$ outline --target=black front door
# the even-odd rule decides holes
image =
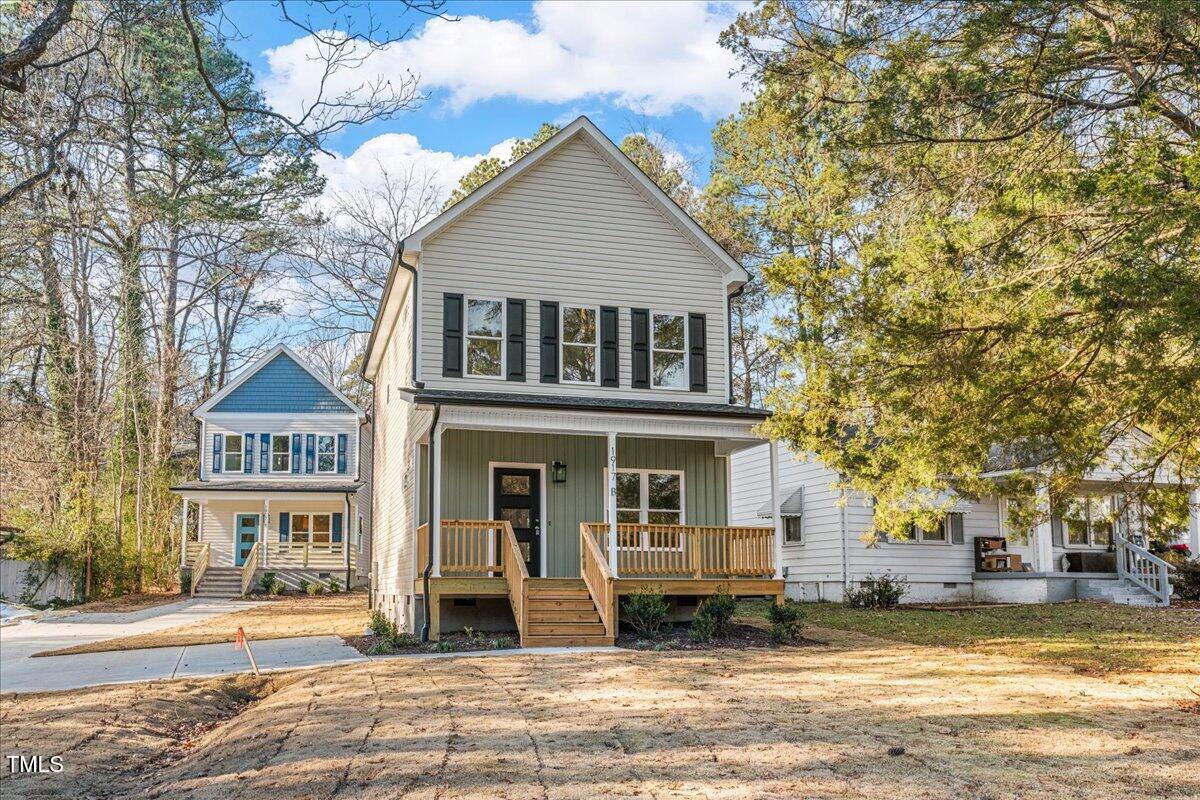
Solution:
[[[535,469],[509,468],[496,467],[493,476],[494,519],[509,521],[512,526],[519,546],[525,559],[529,575],[533,577],[540,576],[541,523],[540,516],[540,498],[541,488],[540,471]]]

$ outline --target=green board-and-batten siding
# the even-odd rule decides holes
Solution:
[[[547,519],[543,521],[543,545],[547,548],[546,561],[548,577],[573,577],[579,574],[579,523],[601,521],[604,517],[604,470],[607,443],[603,437],[450,430],[442,438],[443,481],[441,502],[443,519],[488,519],[493,515],[488,505],[491,462],[546,464],[545,506]],[[618,468],[683,470],[686,519],[690,525],[727,525],[726,459],[715,456],[712,441],[622,438],[618,440]],[[551,481],[549,465],[556,460],[567,464],[567,481],[558,485]]]

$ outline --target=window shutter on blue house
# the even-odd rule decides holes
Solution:
[[[243,473],[253,473],[253,455],[254,441],[255,437],[253,433],[243,433],[244,450],[243,467]]]
[[[540,305],[540,383],[559,383],[559,303],[550,301],[542,301]]]
[[[301,473],[301,435],[295,432],[292,436],[292,473]]]
[[[315,468],[315,434],[306,434],[305,457],[305,472],[309,474],[313,473]]]
[[[601,385],[607,387],[619,387],[619,309],[615,307],[600,307],[600,326],[599,335],[601,348],[600,355],[600,367]]]
[[[443,293],[443,337],[442,358],[443,364],[442,373],[443,377],[462,377],[463,371],[464,299],[462,294],[452,293]]]
[[[268,473],[270,469],[271,443],[271,438],[269,433],[262,433],[259,435],[260,443],[260,453],[259,464],[260,472],[264,474]]]
[[[706,318],[704,314],[688,313],[689,354],[688,358],[689,370],[689,386],[691,392],[707,392],[706,349]]]
[[[280,542],[285,542],[289,540],[290,536],[290,516],[289,512],[280,512],[278,529]]]
[[[507,302],[507,324],[506,377],[508,381],[526,382],[526,300],[509,298]]]
[[[343,525],[343,514],[340,512],[336,512],[332,514],[332,527],[331,538],[332,542],[337,543],[342,541]]]
[[[347,434],[341,433],[337,435],[337,472],[344,474],[347,470],[347,456],[348,438]]]
[[[650,388],[650,353],[649,330],[649,310],[634,308],[631,313],[632,388]]]
[[[213,434],[212,457],[212,473],[220,473],[222,465],[222,434]]]

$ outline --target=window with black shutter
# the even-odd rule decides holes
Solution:
[[[445,293],[443,297],[443,350],[442,354],[443,366],[442,377],[463,377],[463,294]]]

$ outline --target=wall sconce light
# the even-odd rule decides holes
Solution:
[[[551,463],[551,471],[552,481],[555,483],[566,483],[566,464],[556,460]]]

